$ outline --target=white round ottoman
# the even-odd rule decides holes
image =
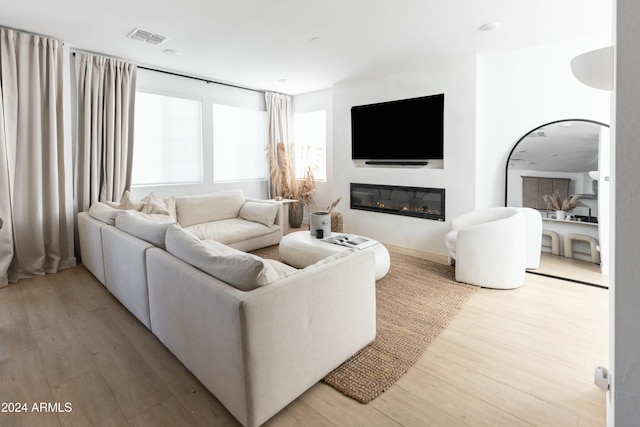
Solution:
[[[333,254],[346,250],[351,248],[323,241],[312,236],[309,231],[299,231],[285,235],[281,240],[279,246],[279,252],[280,256],[285,263],[297,268],[304,268]],[[370,240],[370,245],[359,250],[374,252],[376,269],[375,276],[376,280],[380,279],[388,273],[390,266],[390,258],[389,253],[385,246],[378,242],[368,238],[365,239]],[[331,233],[331,236],[341,235],[345,233]]]

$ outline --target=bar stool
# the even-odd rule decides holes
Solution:
[[[559,236],[556,232],[548,230],[542,230],[542,238],[543,236],[542,244],[542,248],[549,248],[551,254],[556,255],[560,255],[559,246]],[[545,237],[549,238],[549,245],[545,244]]]
[[[591,236],[584,235],[580,234],[566,234],[564,237],[564,256],[568,258],[572,258],[576,259],[573,252],[590,256],[592,263],[600,264],[600,256],[597,239]],[[579,241],[586,242],[589,246],[589,252],[582,252],[573,250],[573,245],[574,241]]]

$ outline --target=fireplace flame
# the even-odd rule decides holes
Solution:
[[[429,219],[436,219],[440,221],[444,221],[444,189],[436,189],[412,187],[384,186],[380,185],[358,184],[351,184],[352,189],[351,200],[351,208],[375,211],[386,213],[394,213],[414,217]]]

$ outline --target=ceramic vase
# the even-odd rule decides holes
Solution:
[[[317,231],[322,229],[322,237],[326,237],[330,236],[331,230],[331,215],[326,212],[318,212],[310,214],[310,229],[311,235],[317,237]]]
[[[304,205],[299,202],[294,202],[289,204],[289,227],[294,228],[298,228],[301,226],[303,219]]]

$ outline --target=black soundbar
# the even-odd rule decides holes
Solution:
[[[428,165],[428,161],[395,161],[373,160],[368,160],[370,161],[365,161],[365,164],[372,165],[392,165],[413,166],[421,166]]]

